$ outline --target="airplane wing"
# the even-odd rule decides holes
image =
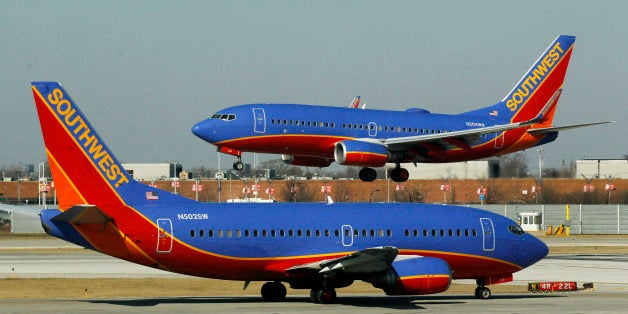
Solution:
[[[423,135],[382,139],[372,139],[368,138],[358,139],[363,141],[384,144],[392,151],[401,151],[418,144],[431,142],[444,149],[454,146],[464,149],[470,149],[471,145],[480,140],[480,135],[499,132],[519,128],[531,126],[534,122],[527,121],[523,122],[497,125],[486,127],[481,127],[473,129]]]
[[[529,128],[528,133],[535,134],[545,134],[547,133],[560,131],[570,129],[583,127],[595,125],[611,123],[615,123],[617,121],[605,121],[601,122],[597,122],[581,124],[567,125],[568,126],[550,127],[546,128],[530,129]]]
[[[537,118],[532,120],[516,123],[504,124],[465,130],[414,136],[389,138],[385,139],[374,139],[368,138],[358,139],[363,141],[383,144],[387,146],[390,151],[402,151],[416,145],[425,145],[429,148],[438,148],[444,150],[454,147],[465,149],[470,149],[473,144],[480,141],[480,135],[500,132],[520,128],[529,127],[537,123]],[[613,123],[616,121],[604,121],[591,123],[533,129],[528,129],[527,132],[531,134],[544,134],[552,132],[607,123]]]
[[[41,211],[41,207],[27,206],[17,206],[4,204],[0,204],[0,211],[3,211],[11,213],[15,213],[23,215],[37,217]]]
[[[389,268],[397,256],[398,250],[394,247],[387,246],[385,247],[376,247],[363,250],[338,258],[320,261],[308,264],[294,266],[286,270],[287,274],[292,277],[314,276],[318,275],[330,277],[334,277],[338,274],[359,276],[361,274],[370,274],[382,271]]]

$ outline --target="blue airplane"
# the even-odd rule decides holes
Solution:
[[[353,105],[347,108],[313,105],[291,104],[252,104],[235,106],[220,110],[209,118],[194,125],[191,130],[196,136],[216,146],[219,152],[237,156],[233,166],[237,171],[243,168],[241,157],[243,152],[281,154],[285,163],[299,166],[326,167],[335,162],[342,165],[363,167],[359,173],[360,180],[373,181],[378,177],[374,168],[390,163],[397,164],[390,174],[392,180],[398,182],[407,181],[409,174],[407,169],[401,167],[401,163],[437,163],[466,161],[511,153],[554,141],[561,130],[606,123],[600,122],[555,127],[552,123],[559,98],[563,90],[563,83],[575,41],[575,36],[561,35],[555,39],[506,96],[494,105],[458,114],[435,114],[424,109],[412,108],[402,111],[380,110],[369,109],[355,111]]]
[[[250,281],[266,281],[261,290],[262,300],[279,301],[286,298],[285,282],[293,289],[309,289],[312,302],[331,303],[336,300],[336,289],[351,285],[356,280],[366,281],[389,295],[417,295],[443,292],[449,288],[452,279],[476,279],[476,298],[487,299],[491,294],[488,285],[511,281],[512,274],[533,264],[547,255],[548,247],[535,237],[522,231],[517,223],[505,217],[475,208],[422,204],[332,203],[303,203],[241,204],[201,203],[135,181],[125,170],[62,86],[56,82],[32,82],[32,89],[51,172],[57,191],[59,208],[44,210],[40,213],[42,225],[48,234],[98,252],[150,267],[193,276],[243,281],[246,289]]]

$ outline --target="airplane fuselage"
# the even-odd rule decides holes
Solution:
[[[232,116],[231,120],[216,118],[210,118],[195,125],[192,130],[198,136],[218,147],[228,147],[239,151],[302,156],[312,156],[333,159],[335,146],[339,141],[357,139],[377,140],[424,135],[439,134],[448,132],[474,129],[509,123],[507,120],[467,115],[434,114],[420,109],[410,109],[403,111],[377,110],[308,105],[284,104],[251,104],[231,107],[218,111],[214,116]],[[556,134],[535,136],[526,133],[525,128],[476,136],[471,145],[452,141],[439,140],[434,143],[411,144],[398,146],[395,151],[391,151],[387,162],[456,162],[488,157],[508,153],[552,141],[556,138]]]
[[[534,263],[547,254],[547,246],[529,234],[517,233],[517,224],[508,218],[478,209],[442,205],[374,204],[370,203],[300,204],[297,209],[291,204],[204,204],[183,202],[165,209],[146,205],[133,206],[139,215],[127,215],[127,219],[108,228],[118,229],[120,233],[112,231],[109,239],[103,239],[103,233],[91,237],[88,227],[76,227],[80,232],[68,232],[71,228],[68,223],[49,219],[59,214],[57,209],[42,212],[42,221],[52,235],[104,253],[144,265],[194,276],[236,280],[278,280],[291,282],[284,271],[293,266],[342,256],[371,247],[395,246],[401,255],[415,255],[437,257],[446,261],[452,269],[452,278],[482,278],[513,273]],[[120,234],[124,234],[126,238],[121,240]],[[132,242],[135,250],[126,242]]]

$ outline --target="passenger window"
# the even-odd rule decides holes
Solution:
[[[209,237],[213,237],[214,235],[213,230],[209,229],[211,230],[208,230],[208,235]]]
[[[217,233],[218,237],[223,237],[223,230],[218,230]]]
[[[274,230],[271,230],[271,237],[276,237],[276,230],[272,229]]]
[[[244,235],[245,237],[249,237],[250,235],[250,233],[248,229],[244,231]]]
[[[202,229],[200,230],[199,231],[199,237],[204,237],[204,230]]]
[[[329,237],[330,235],[330,233],[328,229],[325,229],[324,232],[325,237]]]
[[[298,229],[297,232],[297,236],[300,237],[302,236],[302,230]]]
[[[280,237],[284,237],[285,236],[285,232],[283,229],[279,231],[279,233]]]
[[[339,237],[340,235],[339,230],[334,230],[334,233],[336,237]]]
[[[389,228],[387,231],[387,236],[390,237],[392,236],[392,232]]]
[[[289,237],[293,237],[294,235],[294,234],[293,230],[288,230],[288,235]]]
[[[258,237],[258,230],[253,230],[253,235],[254,237]]]
[[[320,237],[321,234],[319,229],[316,229],[315,231],[315,235],[316,237]]]
[[[477,233],[475,229],[472,229],[472,234],[474,237],[477,236]]]
[[[306,235],[307,237],[311,237],[311,230],[307,229],[309,230],[306,230]]]
[[[368,230],[364,229],[362,231],[362,236],[365,237],[367,236],[367,231]]]
[[[190,230],[190,237],[195,237],[195,230]]]
[[[266,237],[267,235],[267,230],[262,230],[262,237]]]
[[[226,230],[226,236],[228,237],[232,237],[232,230]]]
[[[404,233],[406,237],[408,237],[410,233],[408,229],[405,229]]]

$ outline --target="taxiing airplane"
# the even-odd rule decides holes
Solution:
[[[40,215],[43,227],[48,234],[96,251],[145,266],[193,276],[243,281],[245,289],[250,281],[266,281],[260,292],[264,300],[279,301],[286,297],[285,282],[295,289],[309,289],[312,302],[331,303],[336,299],[336,289],[351,285],[354,280],[363,280],[391,295],[418,295],[442,292],[448,289],[452,279],[475,279],[477,283],[476,296],[485,300],[492,294],[486,286],[512,280],[512,274],[533,264],[547,255],[548,247],[535,237],[524,232],[514,221],[502,216],[474,208],[423,204],[333,203],[222,204],[218,203],[200,203],[135,181],[125,170],[61,85],[56,82],[32,82],[32,89],[51,171],[57,191],[59,208],[43,210]]]
[[[454,162],[478,159],[515,152],[554,141],[561,130],[605,123],[601,122],[555,127],[552,123],[575,40],[574,36],[560,35],[549,46],[509,93],[498,104],[459,114],[434,114],[424,109],[412,108],[400,111],[366,109],[358,111],[347,108],[313,105],[287,104],[252,104],[230,107],[219,111],[210,118],[196,124],[191,128],[194,134],[217,147],[219,152],[230,154],[237,157],[234,168],[240,171],[243,167],[241,160],[242,152],[282,154],[285,162],[293,165],[304,166],[327,167],[334,161],[342,165],[363,167],[359,174],[362,181],[374,181],[377,175],[373,167],[380,167],[388,163],[395,163],[397,167],[390,172],[393,181],[402,182],[408,179],[408,171],[400,166],[401,163],[432,163]]]

